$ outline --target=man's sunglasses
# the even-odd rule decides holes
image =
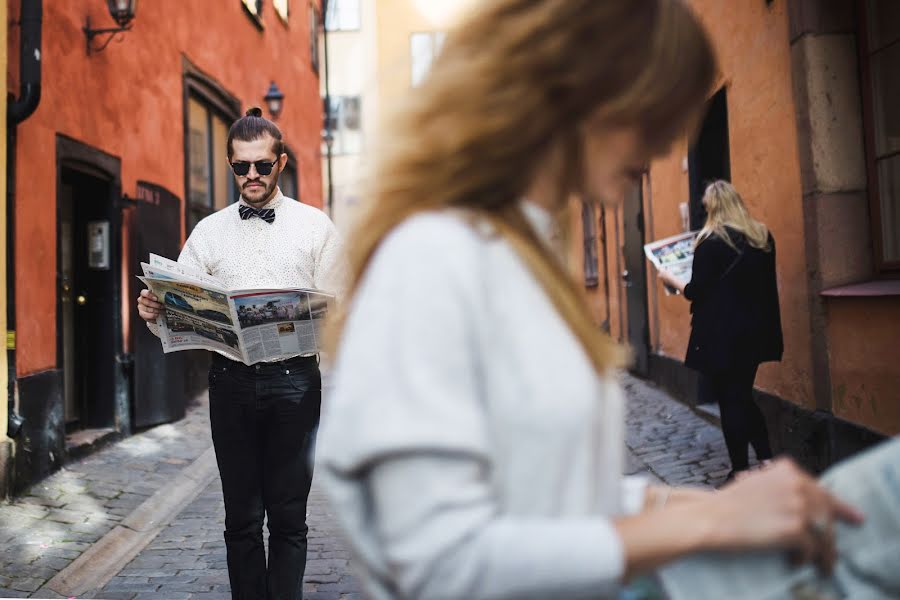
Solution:
[[[247,162],[241,161],[232,162],[231,166],[235,174],[239,176],[245,176],[249,173],[251,165],[254,165],[257,173],[261,176],[266,176],[270,175],[274,167],[278,163],[278,159],[272,162],[266,161]]]

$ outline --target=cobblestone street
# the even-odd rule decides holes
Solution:
[[[201,463],[211,444],[208,428],[208,411],[204,397],[190,409],[187,418],[175,424],[157,427],[107,447],[49,477],[10,504],[0,504],[0,597],[141,599],[146,598],[185,599],[230,598],[222,529],[224,510],[218,476],[194,478],[205,483],[184,504],[174,508],[167,521],[141,527],[146,518],[134,518],[137,513],[145,514],[166,497],[177,475],[193,463]],[[629,398],[627,441],[629,473],[646,472],[651,477],[671,484],[718,485],[727,473],[727,458],[719,429],[646,382],[626,376],[623,383]],[[323,494],[314,486],[309,505],[309,553],[304,589],[308,600],[348,600],[362,597],[350,568],[348,555]],[[129,560],[107,568],[107,575],[99,578],[105,553],[125,553]],[[114,538],[119,530],[137,537],[121,552]],[[96,584],[72,593],[92,580]],[[88,551],[97,555],[79,559]]]

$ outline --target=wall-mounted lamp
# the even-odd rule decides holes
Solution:
[[[116,35],[121,32],[129,31],[131,28],[131,21],[135,18],[137,0],[107,0],[108,9],[111,16],[119,26],[114,28],[92,29],[89,15],[87,18],[85,27],[83,29],[87,39],[87,51],[89,55],[93,52],[99,52],[105,49]],[[92,45],[93,38],[102,34],[107,34],[108,36],[105,42],[99,48]]]
[[[273,119],[277,119],[282,110],[284,95],[273,80],[264,98]]]

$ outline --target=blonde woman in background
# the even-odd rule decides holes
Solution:
[[[787,460],[743,479],[717,494],[652,486],[624,477],[624,401],[615,372],[625,364],[625,352],[596,327],[579,289],[549,241],[570,193],[617,204],[650,162],[696,123],[717,71],[709,39],[684,2],[675,0],[488,0],[450,35],[432,73],[393,128],[376,173],[371,212],[352,237],[353,292],[339,338],[334,388],[320,432],[320,472],[353,548],[367,593],[375,599],[614,598],[623,581],[694,551],[785,548],[826,567],[833,559],[832,521],[861,518]]]
[[[691,282],[685,285],[662,271],[659,278],[681,291],[691,303],[692,327],[685,364],[700,372],[699,399],[701,403],[717,402],[720,408],[722,429],[732,466],[726,482],[749,467],[748,444],[753,446],[758,461],[768,461],[773,457],[765,419],[753,397],[753,386],[759,364],[769,361],[781,361],[783,344],[775,266],[775,240],[765,225],[752,218],[740,196],[730,183],[719,180],[707,186],[703,199],[707,220],[696,241]]]

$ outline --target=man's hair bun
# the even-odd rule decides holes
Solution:
[[[263,115],[261,107],[252,107],[246,111],[245,116],[250,117],[256,117],[261,118]]]

